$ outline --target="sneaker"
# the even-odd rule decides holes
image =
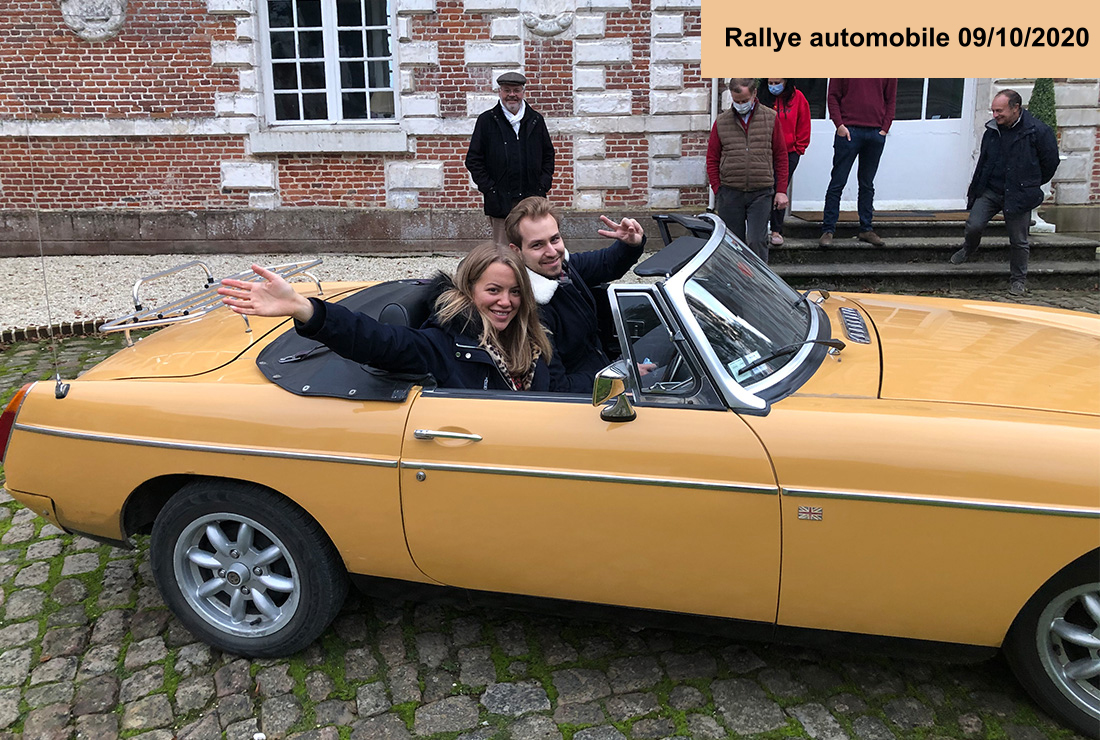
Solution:
[[[819,241],[819,246],[823,248],[829,248],[832,244],[833,238],[833,234],[830,232],[825,232],[820,235]]]
[[[773,246],[780,246],[784,244],[784,239],[782,235],[776,232],[772,232],[770,238],[770,244]]]
[[[1010,295],[1017,296],[1021,296],[1027,293],[1025,282],[1021,281],[1014,281],[1010,283],[1008,291]]]
[[[859,240],[870,244],[877,247],[881,247],[885,245],[885,242],[872,230],[860,232],[858,236]]]
[[[957,265],[968,261],[968,257],[965,247],[958,250],[950,256],[950,262]]]

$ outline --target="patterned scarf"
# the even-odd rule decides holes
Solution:
[[[490,344],[479,345],[487,352],[513,391],[525,391],[530,390],[534,377],[537,361],[541,354],[539,348],[531,343],[532,361],[527,373],[521,378],[514,377],[509,370],[500,351],[494,346]]]

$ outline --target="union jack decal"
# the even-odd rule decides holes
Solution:
[[[800,520],[820,521],[823,520],[823,511],[821,507],[805,506],[799,506],[797,515]]]

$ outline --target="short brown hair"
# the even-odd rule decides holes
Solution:
[[[758,87],[758,78],[730,78],[728,82],[728,88],[731,93],[733,93],[742,89],[747,89],[751,93],[755,93]]]
[[[547,198],[538,196],[531,196],[520,201],[511,211],[505,221],[505,232],[509,242],[522,249],[522,237],[519,232],[519,222],[526,218],[538,219],[548,215],[552,215],[559,227],[561,223],[561,213],[557,206],[552,204]]]
[[[1017,91],[1010,89],[1005,89],[994,95],[994,99],[1001,96],[1005,97],[1010,107],[1014,109],[1022,106],[1022,97]]]

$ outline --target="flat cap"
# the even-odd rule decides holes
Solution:
[[[526,77],[517,72],[507,72],[497,77],[497,83],[500,85],[521,85],[525,86],[528,83]]]

